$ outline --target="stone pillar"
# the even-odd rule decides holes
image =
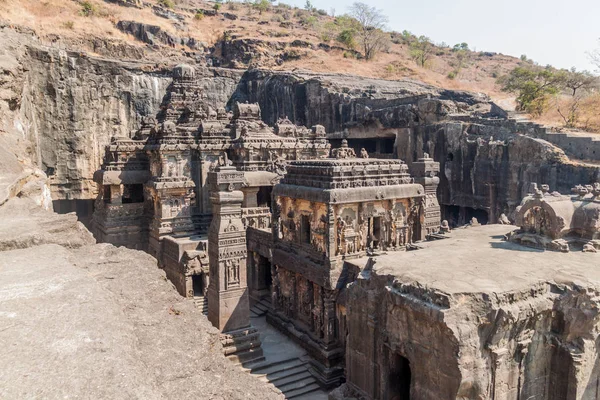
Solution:
[[[323,305],[324,311],[324,341],[326,345],[331,345],[335,343],[337,338],[336,339],[335,324],[336,317],[335,308],[335,292],[333,291],[325,290],[324,293]]]
[[[247,208],[254,208],[258,207],[257,196],[259,189],[259,187],[247,187],[242,189],[244,195],[242,207]]]
[[[437,190],[440,180],[437,175],[440,170],[440,165],[431,158],[425,152],[424,157],[413,163],[413,168],[412,173],[415,178],[415,182],[424,186],[425,190],[424,217],[421,229],[421,234],[420,239],[423,240],[429,235],[438,232],[441,222],[441,215],[440,206],[437,197]]]
[[[208,180],[210,185],[213,216],[208,236],[209,269],[210,282],[208,288],[208,320],[223,333],[221,337],[225,353],[229,358],[239,362],[257,361],[263,358],[258,331],[251,327],[246,264],[247,258],[246,233],[241,218],[241,209],[243,198],[242,188],[244,181],[244,174],[233,167],[223,166],[209,173]]]
[[[113,204],[117,205],[122,204],[122,200],[121,185],[116,184],[118,185],[110,185],[110,195],[111,195],[110,199],[110,203]]]

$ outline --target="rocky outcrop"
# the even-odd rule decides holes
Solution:
[[[547,183],[553,191],[568,193],[575,184],[590,184],[600,180],[600,168],[596,165],[583,163],[570,160],[562,150],[543,140],[531,137],[519,129],[519,125],[509,121],[470,120],[447,122],[401,131],[397,137],[397,155],[411,165],[425,151],[441,164],[440,184],[438,194],[440,204],[477,210],[483,210],[488,213],[488,221],[494,224],[502,213],[510,216],[526,194],[531,183]],[[456,218],[448,213],[442,218],[451,220]],[[471,218],[467,216],[459,223],[465,223]]]
[[[534,253],[493,238],[510,227],[491,226],[465,229],[452,238],[431,245],[412,256],[392,255],[367,265],[357,280],[348,287],[346,301],[348,337],[346,351],[346,370],[347,384],[330,396],[337,399],[363,396],[375,399],[393,398],[428,399],[595,399],[598,382],[598,330],[600,326],[600,302],[594,264],[596,256],[582,253],[565,255],[559,260],[552,254]],[[487,264],[473,267],[464,266],[479,260]],[[517,258],[508,260],[507,249]]]
[[[4,55],[0,66],[4,72],[0,83],[2,131],[8,133],[0,137],[5,145],[0,147],[0,152],[6,152],[0,159],[2,171],[0,181],[1,203],[19,191],[18,184],[37,168],[48,174],[53,199],[95,199],[97,186],[92,181],[93,173],[101,165],[105,147],[114,136],[126,137],[139,128],[143,117],[157,115],[171,79],[170,71],[151,63],[114,61],[90,56],[84,53],[60,50],[42,45],[29,33],[20,33],[8,28],[3,28],[4,41],[0,44],[0,50]],[[209,103],[217,109],[226,103],[235,89],[241,73],[226,70],[205,68],[200,75],[200,87]]]
[[[116,26],[119,30],[132,35],[139,40],[150,45],[154,45],[163,44],[171,47],[180,46],[187,46],[192,49],[199,49],[203,47],[194,38],[188,37],[179,37],[163,30],[159,26],[146,24],[134,21],[119,21]]]
[[[28,57],[21,62],[28,63],[26,81],[21,98],[22,125],[27,127],[25,133],[34,145],[34,159],[50,178],[54,199],[82,199],[95,197],[96,188],[92,181],[93,172],[98,168],[104,155],[103,150],[113,136],[129,136],[131,131],[137,128],[144,116],[153,115],[157,112],[170,78],[162,71],[146,73],[142,69],[144,65],[123,63],[92,58],[80,53],[61,51],[32,46],[27,51]]]
[[[280,118],[288,117],[295,123],[307,126],[318,124],[324,125],[328,133],[338,132],[355,127],[367,125],[373,129],[407,127],[421,122],[413,117],[420,111],[427,117],[435,117],[436,121],[444,118],[447,114],[470,112],[489,113],[491,105],[485,96],[466,92],[443,90],[433,86],[410,80],[388,81],[341,74],[317,74],[306,71],[288,72],[277,72],[262,70],[251,70],[245,74],[233,98],[238,101],[259,102],[265,122],[273,124]],[[438,102],[427,102],[435,98]]]

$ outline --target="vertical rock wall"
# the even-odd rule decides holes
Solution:
[[[593,287],[586,288],[571,284],[561,285],[541,283],[525,290],[502,293],[469,293],[449,295],[418,283],[398,284],[393,277],[371,273],[350,285],[347,297],[348,337],[346,351],[347,384],[333,393],[333,399],[360,394],[371,399],[402,398],[403,389],[396,384],[408,378],[411,399],[534,399],[563,400],[596,399],[598,394],[598,352],[597,335],[600,319],[598,293]],[[405,360],[405,368],[398,368],[398,360]]]
[[[562,150],[543,140],[516,133],[502,126],[489,125],[466,122],[454,121],[402,130],[397,139],[397,156],[411,165],[423,152],[427,152],[441,164],[440,183],[438,195],[441,204],[484,210],[488,211],[490,223],[495,223],[501,213],[511,214],[527,192],[530,183],[549,184],[551,190],[566,193],[576,184],[589,184],[600,180],[600,168],[594,165],[571,161]]]
[[[138,66],[91,58],[79,53],[33,47],[28,47],[26,79],[21,104],[26,132],[35,148],[35,162],[49,175],[54,199],[94,199],[96,187],[92,180],[93,173],[101,164],[105,147],[113,136],[127,136],[138,127],[143,117],[156,114],[171,78],[160,72],[144,73]]]

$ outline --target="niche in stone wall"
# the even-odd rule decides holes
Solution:
[[[123,184],[123,190],[122,203],[125,204],[136,203],[140,203],[144,202],[144,189],[143,184]]]

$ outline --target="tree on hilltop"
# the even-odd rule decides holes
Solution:
[[[524,111],[535,116],[540,116],[543,112],[547,110],[550,96],[558,94],[560,90],[563,78],[560,74],[558,74],[550,67],[543,68],[536,66],[518,66],[511,71],[508,75],[499,78],[498,82],[501,86],[501,90],[506,92],[515,93],[517,96],[516,100],[517,104],[517,111]]]
[[[420,36],[420,37],[413,39],[410,44],[410,56],[419,66],[424,68],[429,62],[434,53],[435,48],[432,42],[428,37],[424,36]]]
[[[384,31],[388,18],[379,10],[364,3],[356,2],[351,6],[349,15],[357,21],[357,28],[356,35],[358,42],[362,49],[366,60],[372,60],[376,53],[383,49],[387,44],[389,37]]]

